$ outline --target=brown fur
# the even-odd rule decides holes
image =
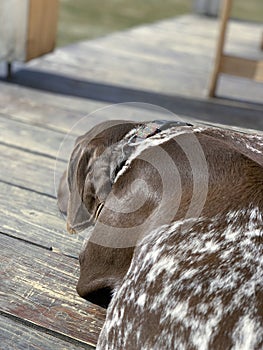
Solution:
[[[207,199],[201,215],[210,219],[219,214],[223,217],[218,224],[218,231],[226,228],[227,222],[223,219],[230,210],[232,211],[247,208],[252,204],[260,207],[263,211],[263,168],[258,164],[246,156],[218,140],[204,134],[197,135],[206,157],[209,171],[209,182]],[[138,211],[126,214],[109,210],[106,205],[99,218],[100,222],[109,227],[123,228],[137,226],[146,220],[158,207],[162,189],[162,180],[150,165],[140,160],[135,159],[130,167],[113,187],[111,195],[121,200],[125,195],[124,207],[127,202],[127,198],[144,196],[140,189],[131,192],[129,186],[136,178],[144,179],[148,186],[148,193],[155,193],[145,201],[145,205]],[[93,262],[95,243],[90,242],[87,246],[85,251],[81,253],[81,273],[78,285],[78,291],[82,297],[86,295],[93,289],[95,279],[103,280],[102,275],[106,278],[105,273],[105,265],[110,272],[111,280],[108,286],[112,288],[121,283],[121,278],[127,270],[132,256],[131,249],[116,249],[100,246],[96,248],[100,251],[100,257],[94,266]],[[179,209],[175,214],[173,221],[184,218],[192,196],[192,172],[187,158],[176,142],[172,140],[161,146],[170,154],[178,168],[182,185],[182,196]],[[152,218],[151,230],[159,226],[161,212]],[[117,262],[118,274],[113,278],[112,267]],[[99,223],[94,227],[93,236],[99,235]],[[126,255],[127,263],[120,265],[116,255],[123,261]],[[173,203],[167,203],[166,211],[173,210]],[[147,153],[154,152],[154,148],[145,151]],[[100,287],[104,287],[105,281],[102,281]],[[96,265],[96,273],[91,272]],[[146,159],[152,155],[145,155]],[[98,289],[100,284],[95,284]],[[100,271],[100,265],[104,267]],[[92,279],[93,283],[88,282]]]
[[[89,241],[80,255],[80,276],[77,287],[78,294],[94,302],[94,292],[107,288],[117,291],[132,275],[132,270],[141,265],[144,254],[143,247],[138,243],[146,237],[151,237],[151,233],[162,225],[183,221],[189,208],[193,193],[193,172],[188,159],[178,141],[186,139],[185,133],[159,146],[169,155],[178,169],[182,192],[179,208],[175,209],[175,201],[172,197],[160,208],[163,186],[163,180],[159,173],[151,164],[158,162],[158,154],[155,147],[148,148],[137,158],[132,161],[129,167],[115,183],[109,182],[105,171],[101,180],[108,185],[103,186],[105,205],[100,214]],[[228,226],[246,229],[250,219],[250,210],[256,207],[263,214],[263,137],[259,135],[248,135],[216,128],[205,128],[201,131],[196,131],[195,135],[202,147],[207,162],[209,178],[206,200],[199,217],[192,217],[196,222],[189,228],[189,232],[197,232],[200,237],[212,227],[219,242],[223,240],[222,234],[227,230]],[[69,186],[74,192],[77,188],[80,193],[84,193],[83,204],[93,216],[96,205],[96,193],[98,189],[92,180],[85,182],[89,175],[89,168],[101,152],[101,143],[103,150],[120,139],[134,126],[129,123],[122,132],[115,134],[114,140],[105,142],[108,136],[104,134],[94,142],[89,139],[85,143],[85,136],[81,141],[89,157],[78,159],[81,152],[77,151],[77,161],[71,163],[69,176],[78,182],[76,187]],[[116,298],[109,312],[109,321],[116,309],[124,308],[124,319],[130,322],[134,319],[134,329],[145,321],[141,336],[154,340],[156,334],[151,333],[149,309],[145,309],[146,314],[142,313],[136,319],[137,308],[133,309],[129,303]],[[213,349],[229,348],[231,344],[230,333],[241,314],[236,313],[233,319],[225,319],[218,331],[218,337],[214,339]],[[217,256],[209,255],[199,263],[198,267],[208,265],[211,279],[214,274],[213,267],[217,266]],[[104,330],[100,344],[105,344],[104,339],[113,346],[109,349],[122,349],[113,333],[106,334]],[[124,248],[118,248],[118,241],[127,240],[124,233],[127,228],[131,228],[131,246]],[[180,235],[171,233],[171,238],[166,241],[167,247],[172,246],[175,254]],[[125,212],[118,210],[119,207],[128,208],[136,200],[145,204],[137,210]],[[135,292],[140,293],[140,281],[144,280],[148,272],[143,270],[138,274],[139,278],[133,287]],[[197,179],[200,186],[200,197],[205,179],[200,168]],[[140,349],[133,344],[133,334],[128,334],[128,349]],[[147,191],[133,182],[137,179],[143,179],[147,185]],[[242,211],[242,215],[229,221],[228,213]],[[159,293],[157,284],[154,284],[148,297],[155,296]],[[171,180],[172,169],[166,169],[167,181]],[[204,301],[203,297],[192,301],[197,306]],[[185,341],[190,342],[190,328],[185,334]],[[152,320],[153,332],[160,326]],[[230,296],[222,295],[226,306]],[[251,277],[244,271],[243,282]],[[172,280],[167,280],[168,284],[176,283],[174,275]],[[168,222],[162,221],[167,216],[173,218]],[[262,223],[258,221],[258,229],[262,231]],[[182,264],[182,272],[190,267]],[[101,227],[108,227],[107,236]],[[177,298],[185,298],[184,294],[177,294]],[[148,244],[147,253],[151,251],[151,243]],[[142,225],[150,217],[150,224]],[[117,327],[120,338],[122,328]],[[118,198],[118,208],[113,207]],[[194,308],[192,316],[198,317]],[[74,219],[69,217],[70,227]],[[133,258],[132,264],[128,274],[126,274]],[[147,163],[142,158],[153,160]],[[189,224],[182,224],[181,230]],[[169,254],[168,247],[163,254]],[[92,184],[92,190],[86,189]],[[195,205],[199,205],[198,196]],[[104,241],[104,246],[97,243]],[[256,305],[261,305],[259,298]],[[71,211],[72,201],[68,207]],[[80,162],[85,158],[84,165]],[[123,233],[117,230],[123,228]],[[263,313],[258,311],[261,318]],[[170,327],[167,323],[164,327]]]

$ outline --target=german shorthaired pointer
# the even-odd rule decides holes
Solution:
[[[263,135],[249,134],[211,127],[159,122],[144,124],[127,123],[119,124],[100,125],[78,139],[70,161],[67,175],[68,187],[63,176],[59,193],[59,207],[68,212],[68,230],[72,232],[95,224],[80,254],[80,276],[76,291],[87,300],[106,305],[109,300],[103,299],[103,292],[111,290],[113,296],[108,308],[106,320],[98,342],[97,349],[127,350],[214,349],[263,349],[263,257],[262,239],[263,231]]]

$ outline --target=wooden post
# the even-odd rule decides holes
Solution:
[[[217,85],[218,78],[224,47],[226,32],[227,22],[229,18],[231,10],[232,4],[232,0],[223,0],[220,22],[219,36],[217,45],[215,61],[214,68],[211,79],[209,89],[209,97],[214,97]]]
[[[26,59],[27,61],[33,58],[38,57],[54,50],[56,39],[57,24],[59,4],[59,0],[30,0],[29,7],[28,33],[27,48],[27,52]]]
[[[16,61],[20,61],[24,62],[50,52],[54,49],[56,40],[56,33],[59,4],[59,0],[0,0],[0,60],[10,63]],[[7,68],[11,68],[7,64]]]

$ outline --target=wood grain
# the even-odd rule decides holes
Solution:
[[[10,235],[42,246],[48,249],[52,249],[77,258],[85,236],[85,232],[75,235],[71,235],[67,233],[65,220],[58,210],[56,200],[52,198],[7,184],[0,182],[0,214],[1,218],[0,227],[0,231]]]
[[[0,348],[4,350],[54,350],[54,343],[57,350],[76,350],[93,349],[95,348],[86,344],[82,346],[80,342],[73,342],[71,338],[67,337],[68,336],[63,337],[55,332],[52,332],[52,334],[48,334],[46,329],[36,328],[34,324],[26,323],[23,321],[25,320],[9,318],[9,317],[0,316]]]
[[[178,94],[196,97],[205,97],[210,74],[212,68],[217,32],[217,21],[206,18],[188,15],[175,20],[165,21],[148,26],[143,26],[127,31],[92,41],[78,44],[58,50],[53,54],[36,61],[34,68],[43,71],[55,72],[60,71],[63,75],[74,78],[72,83],[79,89],[83,80],[150,91],[174,95]],[[238,53],[252,58],[259,55],[257,38],[261,33],[260,25],[241,23],[232,21],[229,35],[232,42],[226,47],[227,51],[236,55]],[[249,97],[238,87],[248,83],[235,84],[236,91],[229,88],[227,84],[224,88],[230,96],[240,90],[240,98],[245,99]],[[248,95],[253,100],[260,102],[260,96],[254,92]],[[242,40],[239,39],[242,32]],[[93,67],[88,69],[84,67]],[[61,62],[62,66],[58,67]]]
[[[28,37],[27,44],[27,54],[26,59],[29,60],[31,59],[47,53],[53,50],[55,46],[56,38],[56,34],[58,15],[58,8],[59,4],[58,0],[30,0],[29,5],[28,32],[27,37]]]
[[[75,135],[58,132],[41,127],[32,125],[29,123],[22,122],[12,119],[6,115],[0,114],[0,142],[5,145],[10,146],[19,150],[25,150],[30,153],[49,158],[54,162],[57,159],[66,163],[69,159],[71,153],[76,139]]]
[[[18,90],[12,85],[4,85],[0,83],[1,92],[0,97],[0,109],[4,112],[0,117],[8,119],[13,118],[13,122],[20,121],[26,124],[33,125],[32,129],[36,134],[40,131],[37,127],[41,127],[50,131],[54,131],[60,133],[56,136],[59,145],[61,140],[65,137],[73,143],[76,137],[83,134],[97,124],[106,120],[120,119],[137,121],[159,119],[165,118],[169,119],[176,118],[173,114],[160,107],[159,110],[145,103],[136,102],[114,105],[103,102],[97,103],[88,99],[80,99],[76,97],[55,97],[49,101],[50,93],[29,90],[22,87]],[[93,92],[103,97],[107,94],[108,88],[103,94],[102,87],[93,88]],[[33,78],[33,85],[41,80],[36,74]],[[8,132],[14,136],[14,130],[6,131],[8,138]],[[44,142],[41,146],[47,147],[50,145]],[[18,128],[23,128],[23,125],[16,124]],[[6,128],[8,127],[8,122],[5,122]],[[107,98],[112,98],[108,93]],[[43,137],[43,131],[39,137]],[[128,100],[130,95],[126,94]],[[68,109],[64,108],[68,105]],[[60,134],[63,133],[63,138]],[[30,126],[28,128],[30,133]]]
[[[93,101],[89,99],[85,100],[84,99],[70,96],[63,96],[63,94],[55,94],[41,90],[27,88],[23,86],[22,81],[19,86],[1,81],[0,82],[0,87],[1,91],[0,98],[0,104],[1,112],[38,126],[46,126],[58,131],[68,132],[72,127],[77,122],[84,116],[100,108],[105,107],[105,104]],[[19,72],[13,77],[15,78]]]
[[[35,247],[29,244],[24,243],[5,236],[1,235],[0,245],[1,253],[1,265],[2,271],[0,297],[0,310],[10,314],[34,324],[87,344],[94,345],[96,344],[99,333],[104,321],[105,314],[104,310],[83,300],[77,296],[75,289],[78,273],[78,263],[76,260]]]
[[[213,19],[191,15],[181,17],[143,26],[94,40],[59,49],[55,53],[34,61],[29,68],[39,72],[59,74],[63,76],[71,76],[72,80],[66,84],[68,93],[72,92],[75,97],[77,92],[83,90],[83,81],[100,83],[117,87],[127,87],[139,90],[147,90],[170,95],[190,96],[194,98],[205,98],[210,74],[212,69],[218,26],[218,22]],[[227,54],[241,54],[249,58],[255,58],[260,54],[258,47],[262,32],[260,24],[231,21],[229,28],[229,42],[226,46]],[[219,84],[219,93],[231,97],[238,97],[243,100],[249,99],[260,103],[262,99],[259,87],[246,81],[234,81],[229,77],[224,77],[224,85]],[[90,113],[89,105],[95,106],[95,102],[91,100],[93,95],[92,84],[89,88],[91,99],[87,101],[78,98],[64,99],[64,105],[62,105],[63,98],[58,94],[44,95],[48,105],[60,104],[60,108],[67,107],[72,110],[76,107],[81,112],[84,105]],[[39,80],[38,87],[44,84],[46,90],[49,84],[51,89],[63,90],[63,86],[56,85],[57,80],[43,82]],[[33,104],[37,96],[36,91],[29,90]],[[18,83],[29,82],[27,72]],[[86,91],[85,98],[90,97]],[[53,120],[54,125],[57,120]]]
[[[263,60],[261,61],[253,60],[245,58],[226,55],[222,55],[222,60],[220,66],[220,73],[222,73],[250,79],[252,79],[259,82],[263,82]]]
[[[0,172],[0,181],[6,182],[12,185],[18,186],[51,196],[56,197],[56,189],[54,185],[54,178],[55,174],[58,180],[66,168],[66,163],[33,153],[27,152],[0,144],[0,150],[1,154],[0,161],[0,167],[5,170]]]

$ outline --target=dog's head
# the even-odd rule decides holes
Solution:
[[[112,150],[115,144],[123,138],[136,124],[132,122],[124,121],[108,121],[97,125],[88,132],[77,139],[73,150],[70,157],[68,168],[63,175],[60,182],[58,190],[58,206],[61,212],[67,215],[67,228],[70,233],[74,233],[82,230],[94,224],[96,217],[99,213],[111,189],[112,183],[111,173],[113,173],[121,161],[118,157],[113,158]]]

